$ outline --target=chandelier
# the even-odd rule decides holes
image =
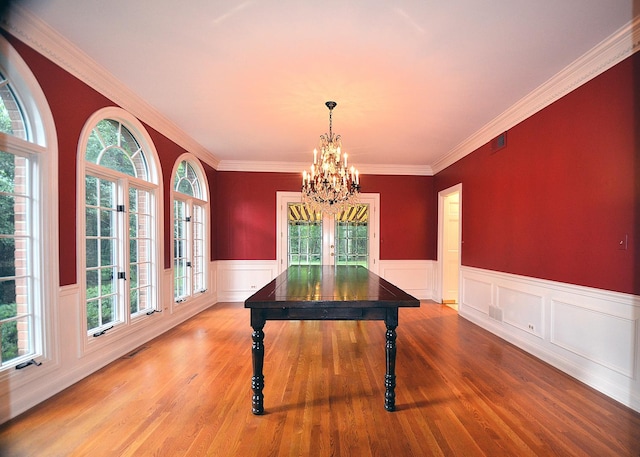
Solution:
[[[347,154],[341,151],[341,140],[340,135],[334,135],[332,131],[332,111],[338,104],[333,101],[328,101],[324,104],[329,108],[329,133],[320,136],[319,149],[314,149],[314,159],[309,171],[303,171],[302,186],[302,200],[312,212],[321,212],[334,215],[357,203],[358,192],[360,188],[359,181],[359,172],[353,166],[348,169],[347,160]]]

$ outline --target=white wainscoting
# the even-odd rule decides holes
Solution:
[[[625,294],[462,266],[460,278],[461,297],[459,308],[460,315],[532,354],[590,386],[640,412],[640,330],[638,322],[640,318],[640,296]]]
[[[219,302],[243,301],[276,277],[278,273],[277,262],[273,260],[233,260],[233,261],[216,261],[217,281],[217,296]],[[388,261],[379,261],[379,275],[419,299],[431,299],[433,295],[433,288],[435,261],[392,260]]]
[[[274,260],[223,260],[216,262],[217,280],[217,296],[219,302],[233,302],[244,301],[250,296],[272,280],[278,275],[277,262]]]
[[[417,298],[424,300],[433,299],[434,293],[434,283],[436,262],[429,260],[381,260],[379,263],[379,275],[396,286]]]

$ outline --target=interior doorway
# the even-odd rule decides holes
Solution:
[[[459,304],[460,276],[462,236],[461,226],[462,206],[462,183],[439,192],[438,205],[438,255],[440,270],[440,302],[446,304],[457,310]]]

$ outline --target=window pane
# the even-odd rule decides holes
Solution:
[[[86,205],[94,206],[98,206],[98,182],[99,182],[98,178],[91,176],[85,176],[85,201]]]
[[[109,296],[101,299],[101,306],[102,320],[101,325],[109,324],[115,321],[117,315],[115,305],[115,296]]]
[[[15,173],[15,165],[16,155],[0,151],[0,169],[2,172],[0,175],[0,192],[14,193],[15,191],[14,187]]]
[[[139,290],[137,289],[132,289],[129,294],[130,308],[130,314],[133,314],[139,312],[140,308],[139,307]]]
[[[17,316],[16,299],[16,284],[15,280],[10,280],[6,281],[0,281],[0,320],[3,319]]]
[[[3,364],[4,363],[16,358],[20,355],[19,351],[18,330],[18,321],[11,321],[0,324],[0,328],[2,344],[2,349],[1,354]],[[26,353],[30,348],[26,347],[25,350]]]
[[[97,163],[99,155],[104,148],[105,147],[95,129],[91,134],[89,138],[85,155],[86,161],[93,163]]]
[[[130,159],[123,150],[115,148],[109,148],[104,152],[99,160],[99,164],[106,167],[123,173],[132,176],[136,176],[135,169]]]
[[[86,268],[98,267],[98,249],[99,241],[96,239],[86,239],[85,246],[86,244]]]
[[[115,211],[103,210],[99,210],[100,218],[100,237],[110,237],[115,236],[115,228],[116,230],[115,221]]]
[[[105,295],[115,293],[117,289],[116,286],[117,276],[117,272],[116,268],[101,268],[100,273],[101,295]]]
[[[115,240],[111,239],[101,239],[100,242],[101,255],[100,256],[100,266],[107,266],[114,265],[116,262],[114,254],[115,252]]]
[[[86,273],[86,291],[87,299],[97,298],[100,294],[99,286],[100,288],[99,277],[99,270],[88,270]]]
[[[100,313],[99,304],[101,300],[97,299],[87,301],[87,329],[89,330],[94,329],[100,326]]]
[[[152,264],[149,261],[144,263],[140,263],[137,267],[138,275],[138,280],[137,282],[140,287],[148,287],[151,283]]]
[[[9,84],[5,84],[0,85],[0,131],[22,139],[27,139],[27,131],[21,107]],[[0,81],[6,81],[5,77],[0,74]]]
[[[138,216],[133,213],[129,215],[129,236],[132,237],[137,237],[138,235]]]
[[[132,290],[133,289],[138,287],[138,280],[139,274],[138,269],[138,265],[132,264],[134,265],[130,265],[129,272],[129,286]]]
[[[150,287],[146,287],[138,290],[138,310],[140,311],[151,310],[152,308],[149,298],[150,296]]]
[[[85,223],[86,225],[85,230],[87,236],[98,236],[98,228],[99,227],[98,220],[98,215],[99,211],[94,208],[86,208],[85,214],[86,213]]]
[[[99,198],[100,206],[104,208],[116,208],[115,195],[115,182],[110,181],[103,179],[99,179]]]
[[[16,275],[15,261],[16,253],[16,249],[15,245],[16,241],[14,238],[0,238],[0,277],[12,276]]]

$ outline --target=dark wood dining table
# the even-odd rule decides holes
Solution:
[[[395,411],[395,391],[396,329],[398,325],[398,311],[400,307],[420,307],[420,301],[362,266],[351,265],[335,266],[311,265],[313,266],[291,266],[245,301],[245,308],[251,309],[253,377],[251,382],[253,391],[252,402],[252,412],[257,415],[264,414],[263,399],[264,377],[263,373],[264,355],[264,327],[267,320],[384,320],[386,327],[386,372],[384,380],[385,390],[384,408],[388,411]]]

